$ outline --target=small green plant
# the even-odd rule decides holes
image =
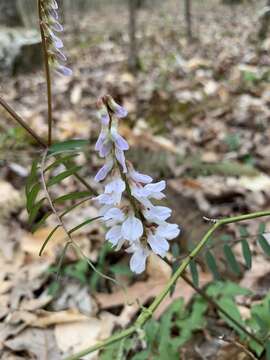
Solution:
[[[150,359],[161,360],[169,359],[172,360],[179,360],[179,350],[191,339],[195,332],[200,331],[208,327],[208,321],[207,314],[210,309],[209,304],[203,297],[196,295],[190,307],[186,307],[182,298],[175,300],[162,316],[159,321],[152,319],[145,325],[143,335],[138,333],[138,341],[131,339],[124,341],[121,346],[117,343],[109,347],[102,352],[100,359],[103,360],[128,358],[132,360],[146,360]],[[243,321],[237,305],[236,298],[239,295],[251,296],[252,292],[232,282],[226,282],[215,282],[208,286],[206,293],[210,297],[223,309],[233,317],[233,319],[244,327],[248,326],[254,334],[267,341],[270,334],[270,293],[258,304],[252,305],[249,318]],[[255,352],[258,357],[263,353],[263,347],[248,336],[244,331],[221,312],[218,311],[218,316],[223,319],[227,326],[235,332],[235,338],[239,337],[239,341],[247,344],[250,349]],[[223,334],[213,333],[212,336],[218,337]],[[139,352],[137,348],[142,348]],[[211,326],[208,330],[211,332]]]

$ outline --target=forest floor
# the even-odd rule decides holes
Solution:
[[[168,181],[167,202],[173,210],[173,218],[182,228],[181,236],[174,242],[173,249],[183,255],[198,242],[210,225],[202,217],[217,218],[267,209],[270,203],[270,131],[269,126],[270,108],[270,39],[258,41],[259,15],[263,1],[239,6],[225,6],[214,0],[194,2],[193,41],[186,40],[182,15],[176,5],[169,2],[154,10],[147,8],[139,11],[138,39],[139,45],[140,69],[135,76],[127,70],[128,45],[127,18],[122,8],[121,20],[114,6],[92,11],[83,17],[73,14],[65,36],[66,51],[74,74],[71,78],[54,77],[53,95],[54,113],[54,139],[61,141],[75,138],[90,139],[89,147],[76,160],[82,167],[81,174],[98,192],[102,188],[92,180],[103,161],[93,152],[99,129],[95,103],[100,96],[109,93],[129,111],[128,120],[122,123],[120,131],[132,146],[128,156],[139,170],[152,176],[155,180],[164,179]],[[131,306],[118,285],[93,273],[84,258],[80,259],[71,248],[65,254],[60,279],[56,279],[55,271],[63,250],[65,235],[61,229],[55,233],[41,257],[39,253],[40,247],[57,222],[51,215],[43,227],[32,233],[26,216],[24,188],[33,158],[40,154],[40,150],[24,132],[0,108],[0,167],[0,319],[0,359],[57,359],[86,347],[107,336],[117,329],[127,326],[136,317],[141,306],[148,305],[161,290],[172,274],[169,266],[157,257],[151,257],[145,274],[135,278],[128,269],[128,259],[125,251],[115,252],[104,244],[105,229],[96,221],[76,233],[75,238],[86,256],[94,263],[101,272],[113,277],[125,287]],[[102,359],[167,359],[168,350],[167,345],[177,339],[178,358],[173,352],[170,359],[252,359],[252,354],[243,351],[241,343],[248,343],[252,351],[257,349],[225,320],[218,318],[216,311],[194,296],[194,290],[181,279],[172,296],[163,302],[154,317],[162,322],[152,324],[153,328],[162,325],[167,332],[156,335],[166,339],[164,347],[154,351],[153,339],[147,338],[153,348],[152,355],[134,355],[144,348],[144,342],[138,339],[123,346],[122,357],[113,357],[114,352],[98,356]],[[243,321],[249,321],[257,303],[268,296],[270,265],[257,243],[258,234],[270,228],[270,221],[250,221],[240,226],[229,226],[217,235],[215,245],[211,245],[226,289],[236,305],[231,305]],[[43,138],[47,135],[45,85],[42,70],[29,74],[20,74],[2,79],[1,91],[6,99]],[[66,224],[70,229],[87,218],[97,216],[98,211],[92,202],[86,202],[66,217]],[[233,248],[240,266],[236,274],[228,266],[220,249],[226,241]],[[244,230],[253,254],[253,269],[247,270],[241,254],[241,240]],[[84,190],[71,176],[52,190],[53,197],[79,189]],[[200,287],[204,287],[211,281],[212,276],[202,255],[198,260]],[[176,323],[174,310],[166,310],[175,300],[182,317]],[[219,289],[217,284],[209,291],[219,296]]]

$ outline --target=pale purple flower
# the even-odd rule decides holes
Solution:
[[[133,169],[129,169],[129,176],[134,182],[143,184],[147,184],[152,182],[153,180],[150,176],[143,174],[142,174],[138,172]]]
[[[47,10],[48,16],[54,19],[54,20],[58,20],[59,19],[59,15],[57,11],[56,10],[52,8],[48,8]]]
[[[133,242],[139,240],[143,233],[143,226],[141,220],[139,220],[132,212],[123,223],[122,226],[122,234],[125,239],[131,242]]]
[[[115,148],[115,154],[116,158],[122,167],[124,173],[127,173],[127,168],[126,164],[125,159],[124,151],[119,149],[120,148]]]
[[[105,179],[112,169],[114,164],[113,160],[112,159],[108,159],[106,162],[98,172],[95,177],[95,181],[99,182]]]
[[[65,76],[71,76],[73,72],[72,71],[71,69],[63,65],[58,64],[55,68],[54,70],[59,74]]]
[[[113,145],[110,139],[106,138],[104,142],[101,144],[99,152],[99,156],[103,158],[105,158],[111,153],[113,146]]]
[[[53,53],[58,61],[63,61],[64,63],[67,59],[64,53],[59,49],[54,49],[54,52]]]
[[[58,8],[58,4],[56,0],[48,0],[50,1],[47,0],[48,4],[52,9],[57,10]]]
[[[117,148],[124,151],[129,149],[129,146],[126,140],[120,135],[118,133],[116,129],[112,129],[111,131],[111,135],[114,143]]]
[[[51,29],[57,32],[63,32],[64,30],[63,26],[56,20],[54,19],[51,23],[50,25]]]
[[[62,49],[64,47],[63,42],[59,37],[55,35],[53,31],[49,28],[49,27],[48,25],[47,29],[49,36],[50,39],[53,44],[53,46],[57,49]]]
[[[58,20],[58,5],[56,0],[41,0],[41,8],[42,20],[41,25],[43,28],[44,32],[47,42],[49,61],[50,65],[54,68],[55,72],[61,75],[68,76],[72,76],[72,70],[65,65],[66,57],[61,50],[64,46],[63,41],[53,32],[63,32],[64,29],[62,25]]]
[[[122,118],[126,117],[128,113],[126,109],[115,102],[111,96],[107,95],[105,98],[108,103],[109,106],[112,111],[118,118]]]

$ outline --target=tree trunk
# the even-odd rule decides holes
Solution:
[[[186,31],[186,35],[187,39],[191,40],[192,38],[192,23],[191,6],[191,0],[185,0],[185,8],[184,13],[185,13]]]
[[[266,0],[266,5],[262,12],[261,16],[260,17],[260,28],[258,34],[258,36],[260,40],[264,40],[267,36],[268,31],[269,27],[270,19],[270,0]]]
[[[0,0],[0,24],[6,26],[12,27],[19,26],[23,26],[22,21],[16,5],[17,5],[17,0]]]
[[[136,33],[137,23],[136,19],[137,15],[137,1],[135,0],[129,0],[129,42],[130,40],[129,49],[129,54],[128,65],[130,70],[134,73],[138,70],[139,60],[138,62],[137,48],[137,44]]]

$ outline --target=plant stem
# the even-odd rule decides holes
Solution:
[[[0,105],[10,114],[12,118],[24,128],[43,148],[46,148],[47,146],[46,144],[32,128],[28,126],[28,124],[22,119],[20,115],[13,110],[11,106],[7,104],[7,103],[4,99],[0,97]]]
[[[50,146],[52,142],[52,97],[51,84],[51,80],[49,62],[47,43],[46,37],[44,32],[43,25],[42,13],[41,0],[38,0],[38,8],[39,20],[40,30],[42,42],[43,55],[44,59],[45,74],[47,87],[47,91],[48,121],[48,146]]]
[[[199,288],[195,285],[193,283],[186,275],[182,274],[181,276],[184,281],[190,286],[203,298],[214,308],[224,315],[232,322],[243,332],[251,339],[258,343],[259,345],[264,346],[263,342],[261,340],[251,333],[241,324],[236,320],[225,310],[213,299],[203,290]]]
[[[80,352],[65,358],[65,360],[77,360],[86,355],[95,351],[103,348],[107,346],[131,335],[141,328],[146,322],[150,319],[157,308],[167,295],[171,289],[182,275],[192,259],[196,257],[204,247],[207,243],[212,234],[220,227],[227,224],[244,221],[267,216],[270,216],[270,210],[231,217],[218,220],[213,224],[200,241],[196,246],[191,252],[182,262],[161,293],[159,294],[148,308],[143,309],[141,313],[133,325],[117,334],[112,336],[105,340],[101,341],[94,345]]]

